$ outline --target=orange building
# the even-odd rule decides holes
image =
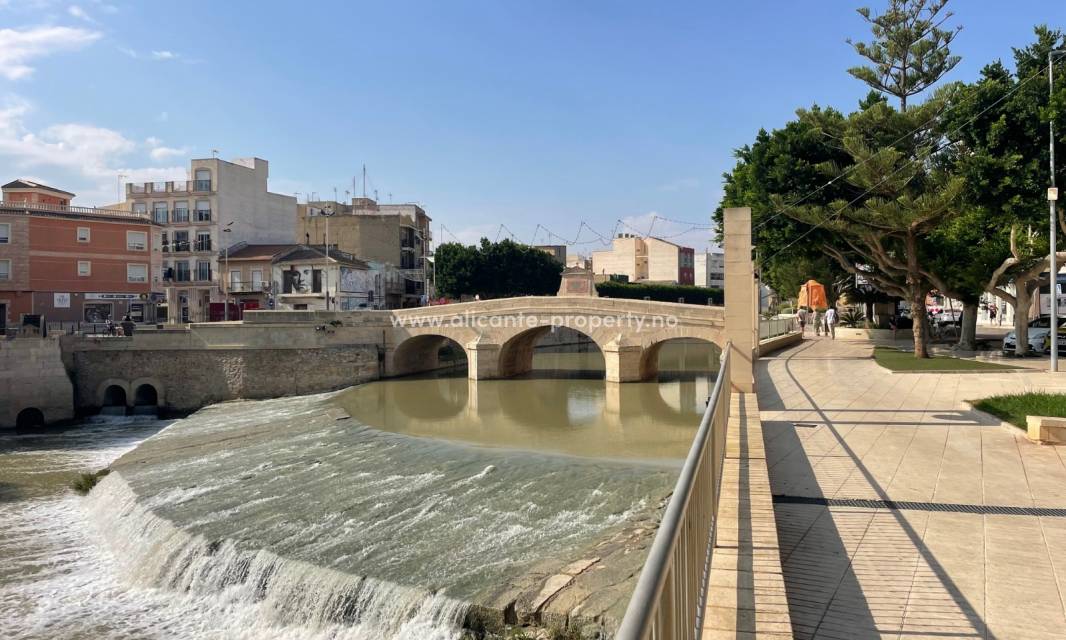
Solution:
[[[3,200],[0,204],[0,328],[12,328],[22,323],[25,316],[42,316],[46,322],[105,322],[110,318],[117,323],[126,315],[139,322],[155,322],[155,303],[161,296],[151,293],[160,281],[160,259],[153,247],[154,226],[148,216],[122,211],[69,206],[73,194],[24,180],[17,180],[3,187]]]

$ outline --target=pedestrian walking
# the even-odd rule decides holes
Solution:
[[[816,336],[820,336],[824,319],[822,314],[819,310],[815,309],[813,312],[813,323],[816,332]]]
[[[988,307],[990,323],[995,324],[996,319],[997,315],[997,310],[995,304]]]
[[[835,340],[835,326],[837,323],[837,313],[835,308],[830,307],[825,314],[826,332],[831,338]]]
[[[797,314],[797,318],[801,331],[801,337],[805,336],[805,328],[807,321],[807,309],[804,307],[799,307]]]

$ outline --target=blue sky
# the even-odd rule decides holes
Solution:
[[[706,224],[721,195],[721,174],[733,165],[732,149],[749,142],[760,127],[776,128],[801,107],[816,103],[850,109],[868,90],[844,71],[859,61],[844,38],[867,38],[866,26],[853,9],[864,3],[844,1],[685,2],[681,3],[547,1],[308,2],[163,2],[0,0],[0,178],[33,177],[78,193],[77,204],[100,205],[115,201],[119,172],[138,180],[183,177],[189,157],[263,157],[271,162],[271,190],[343,196],[364,163],[381,200],[420,201],[433,218],[437,240],[494,238],[501,223],[521,241],[530,242],[538,224],[572,241],[582,221],[606,236],[615,228],[646,231],[655,220],[654,232],[703,249],[711,231],[691,227]],[[1066,4],[1060,0],[954,1],[948,4],[964,29],[953,48],[964,60],[947,78],[972,80],[983,65],[1029,42],[1035,23],[1066,27]],[[599,248],[593,243],[574,246],[578,252]],[[585,228],[578,241],[597,239]]]

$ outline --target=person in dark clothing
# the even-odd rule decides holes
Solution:
[[[125,315],[122,321],[121,324],[124,336],[130,337],[133,336],[136,326],[129,315]]]

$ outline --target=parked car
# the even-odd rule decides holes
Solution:
[[[1045,351],[1045,346],[1049,351],[1050,320],[1050,316],[1041,316],[1029,322],[1028,340],[1029,346],[1032,351],[1040,353]],[[1014,331],[1010,331],[1004,338],[1002,348],[1005,353],[1013,353],[1016,348],[1016,335]],[[1060,324],[1060,333],[1065,325],[1066,327],[1066,320]],[[1064,345],[1063,338],[1060,336],[1060,345]]]
[[[1066,321],[1064,321],[1058,330],[1058,347],[1059,353],[1066,354]],[[1050,331],[1044,337],[1042,348],[1044,353],[1050,353],[1051,342]]]

